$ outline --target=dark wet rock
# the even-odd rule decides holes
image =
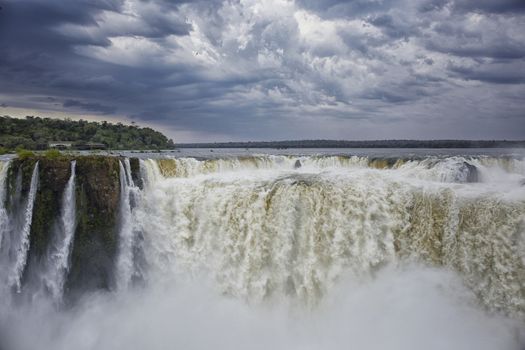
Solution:
[[[71,267],[66,286],[72,295],[79,294],[87,290],[102,289],[109,289],[112,285],[114,261],[117,245],[117,221],[119,209],[120,188],[119,171],[119,159],[115,157],[92,156],[88,157],[80,157],[77,161],[77,180],[76,191],[77,213],[77,227],[73,245]]]
[[[477,167],[473,165],[466,162],[463,162],[462,168],[462,172],[466,175],[465,179],[467,183],[474,183],[479,182],[479,173]]]
[[[53,159],[41,158],[39,161],[39,185],[35,200],[30,235],[30,243],[29,260],[38,260],[44,255],[52,237],[54,224],[60,212],[61,202],[63,193],[70,176],[71,159],[67,158]]]
[[[368,165],[370,168],[381,169],[389,169],[393,167],[399,159],[395,158],[372,158],[368,160]]]
[[[301,164],[300,160],[296,160],[295,164],[294,165],[294,169],[296,169],[301,168],[302,164]]]
[[[36,163],[39,162],[39,173],[38,188],[35,198],[30,233],[30,240],[28,256],[28,261],[36,261],[40,259],[46,250],[52,234],[52,228],[55,218],[60,211],[61,197],[70,175],[70,159],[66,157],[61,157],[57,159],[52,159],[39,156],[34,156],[21,159],[19,158],[13,160],[9,169],[7,184],[10,199],[6,203],[9,210],[21,213],[26,203],[31,181],[32,174]],[[16,199],[13,198],[17,186],[20,186],[20,198]],[[21,220],[24,214],[19,214]]]
[[[71,161],[76,160],[76,211],[77,225],[72,248],[70,269],[66,281],[66,294],[77,295],[89,290],[102,289],[109,289],[113,282],[113,274],[118,232],[117,223],[120,195],[119,158],[109,156],[89,156],[75,157],[63,155],[55,159],[37,155],[22,159],[14,159],[8,173],[8,190],[10,199],[18,191],[22,199],[11,200],[14,204],[23,202],[29,190],[32,172],[37,161],[39,162],[39,186],[36,194],[31,227],[28,263],[24,276],[34,267],[41,263],[53,239],[55,225],[60,213],[62,196],[71,174]],[[139,164],[138,159],[130,162],[135,177],[139,176]],[[12,210],[23,211],[23,205],[19,204]]]
[[[129,159],[130,163],[130,166],[131,174],[133,181],[135,185],[142,189],[143,187],[143,183],[142,178],[140,172],[140,160],[137,158],[131,158]]]
[[[38,158],[34,157],[30,158],[20,159],[15,159],[13,160],[8,172],[7,184],[9,193],[12,193],[14,191],[16,182],[18,175],[21,179],[21,193],[23,197],[29,192],[32,174],[33,170]]]

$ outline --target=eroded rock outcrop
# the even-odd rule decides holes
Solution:
[[[117,244],[117,230],[116,226],[118,214],[120,186],[119,177],[119,159],[115,157],[103,157],[91,156],[89,157],[79,157],[77,161],[77,225],[72,253],[71,269],[67,281],[66,288],[75,295],[75,292],[102,288],[107,290],[112,284],[112,274]]]
[[[76,159],[76,183],[75,190],[77,223],[71,253],[71,263],[66,278],[66,294],[74,295],[95,289],[109,289],[113,284],[114,261],[117,247],[117,224],[119,212],[120,191],[119,168],[119,158],[107,156],[61,156],[53,159],[39,155],[20,159],[14,159],[10,164],[7,180],[8,195],[6,201],[6,207],[13,213],[21,211],[30,186],[32,171],[38,161],[39,167],[39,183],[34,203],[28,256],[24,276],[26,282],[31,278],[32,270],[36,271],[42,263],[53,239],[54,229],[58,219],[63,194],[71,174],[71,162]],[[131,160],[132,175],[139,180],[140,172],[138,160]],[[17,215],[11,215],[16,219]]]
[[[479,176],[478,169],[473,165],[463,161],[462,170],[466,175],[466,182],[469,183],[474,183],[479,182]]]

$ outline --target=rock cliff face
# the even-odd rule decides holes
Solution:
[[[65,187],[70,175],[70,161],[67,159],[61,159],[53,160],[43,158],[39,160],[39,189],[36,196],[30,235],[30,250],[29,255],[33,261],[38,261],[45,252],[56,216],[60,209],[60,201]],[[31,159],[23,162],[35,163]]]
[[[141,188],[143,187],[142,178],[140,175],[140,162],[138,158],[130,158],[130,165],[131,175],[133,180],[135,184]]]
[[[28,261],[24,275],[26,279],[32,268],[40,266],[52,240],[54,226],[57,222],[63,193],[71,173],[71,162],[75,159],[77,164],[76,189],[76,212],[77,224],[71,254],[71,262],[66,281],[65,292],[71,296],[75,296],[81,291],[110,288],[114,282],[112,274],[117,244],[117,240],[120,190],[119,173],[119,158],[104,156],[89,156],[75,157],[65,156],[54,159],[36,156],[23,159],[14,159],[11,163],[7,179],[8,198],[6,200],[6,207],[13,212],[21,209],[30,186],[32,170],[37,162],[39,163],[39,184],[33,211],[33,219],[31,225]],[[134,166],[138,172],[138,161],[133,161]]]
[[[113,262],[116,251],[118,230],[116,226],[118,217],[120,187],[119,178],[119,159],[114,157],[80,157],[77,161],[77,217],[78,221],[72,253],[72,260],[70,273],[66,287],[72,292],[103,288],[109,288],[112,283]]]

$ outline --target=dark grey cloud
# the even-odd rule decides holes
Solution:
[[[446,7],[449,7],[452,11],[461,13],[470,12],[474,12],[492,14],[516,14],[525,11],[525,3],[521,0],[428,0],[420,2],[419,9],[422,12],[441,10]]]
[[[520,44],[519,42],[497,41],[489,44],[465,42],[463,45],[453,45],[449,42],[439,41],[437,40],[428,42],[427,47],[430,50],[436,51],[457,56],[470,57],[485,57],[499,59],[521,59],[525,58],[525,46]]]
[[[456,122],[464,137],[483,134],[487,137],[524,137],[524,101],[515,97],[525,95],[525,34],[521,29],[525,24],[523,1],[409,0],[324,0],[268,1],[76,0],[0,0],[0,97],[6,109],[15,108],[70,113],[74,115],[99,115],[129,119],[162,128],[176,139],[209,141],[216,140],[304,138],[458,137],[447,132]],[[467,128],[465,114],[479,116],[478,120],[468,120],[473,129]]]
[[[455,9],[462,11],[473,11],[489,13],[498,13],[515,14],[521,12],[525,12],[525,2],[521,0],[455,0],[454,5]]]
[[[357,18],[371,14],[384,12],[391,8],[394,8],[401,1],[395,0],[388,1],[380,0],[297,0],[298,5],[306,9],[327,17],[346,17]]]
[[[425,0],[420,2],[418,6],[418,10],[423,13],[442,10],[447,4],[449,4],[450,0]]]
[[[98,103],[87,103],[75,100],[74,100],[69,99],[65,101],[64,100],[63,107],[68,108],[78,108],[86,111],[95,112],[103,114],[112,114],[116,112],[116,107],[102,105]]]
[[[467,80],[474,80],[494,84],[525,84],[525,63],[518,66],[511,66],[503,64],[492,64],[494,65],[471,67],[466,67],[451,65],[449,66],[449,70],[452,74],[454,76]]]
[[[381,29],[386,36],[393,39],[400,39],[402,38],[406,40],[412,36],[416,36],[420,34],[418,27],[413,25],[408,24],[402,20],[396,20],[393,16],[386,14],[382,14],[369,19],[369,23]]]

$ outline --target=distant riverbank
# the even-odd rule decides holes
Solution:
[[[192,143],[176,144],[177,148],[279,148],[283,149],[290,148],[525,148],[525,140],[459,140],[382,140],[360,141],[330,140],[298,140],[296,141],[277,141],[247,142],[231,142],[209,143]]]

